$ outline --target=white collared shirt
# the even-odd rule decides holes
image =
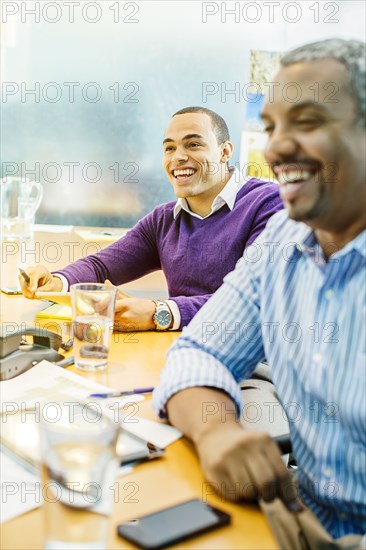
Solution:
[[[206,219],[226,204],[231,211],[234,206],[236,198],[238,192],[249,178],[246,179],[242,178],[238,169],[234,167],[230,167],[229,170],[231,177],[221,191],[215,198],[212,204],[210,213],[203,217],[191,211],[187,201],[185,198],[178,198],[178,199],[174,208],[173,214],[174,220],[178,214],[182,209],[194,217],[201,219]]]

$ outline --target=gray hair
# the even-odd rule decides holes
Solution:
[[[349,81],[351,92],[355,99],[359,110],[359,125],[366,126],[366,72],[365,43],[357,40],[331,39],[327,39],[302,46],[289,52],[281,59],[280,63],[283,67],[299,62],[306,62],[327,59],[333,59],[338,61],[344,65],[348,71]]]

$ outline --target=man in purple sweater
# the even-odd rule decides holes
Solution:
[[[282,207],[277,184],[253,178],[246,180],[241,177],[238,171],[227,166],[233,150],[226,123],[219,115],[203,107],[188,107],[174,114],[166,130],[163,145],[163,167],[178,199],[156,207],[153,211],[143,218],[120,240],[97,253],[76,261],[57,273],[51,274],[42,264],[26,269],[31,280],[28,284],[20,277],[23,293],[27,298],[33,298],[36,291],[66,291],[71,284],[82,282],[102,282],[107,280],[116,285],[124,284],[154,271],[162,269],[167,279],[169,299],[156,301],[131,297],[120,292],[117,299],[115,321],[121,330],[176,330],[186,326],[195,314],[222,283],[224,276],[233,270],[238,259],[264,228],[269,218]]]

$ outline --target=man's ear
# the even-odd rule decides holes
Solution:
[[[221,162],[226,164],[232,155],[233,151],[233,145],[230,141],[226,141],[222,143],[221,148],[222,146],[221,158]]]

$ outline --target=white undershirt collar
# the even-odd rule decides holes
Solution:
[[[241,188],[249,178],[242,178],[238,169],[234,167],[230,167],[229,170],[231,176],[225,186],[215,198],[211,206],[211,210],[209,214],[203,217],[191,211],[187,201],[185,198],[178,198],[173,211],[174,220],[182,209],[194,217],[201,219],[206,219],[226,204],[231,211],[234,206],[237,194]]]

